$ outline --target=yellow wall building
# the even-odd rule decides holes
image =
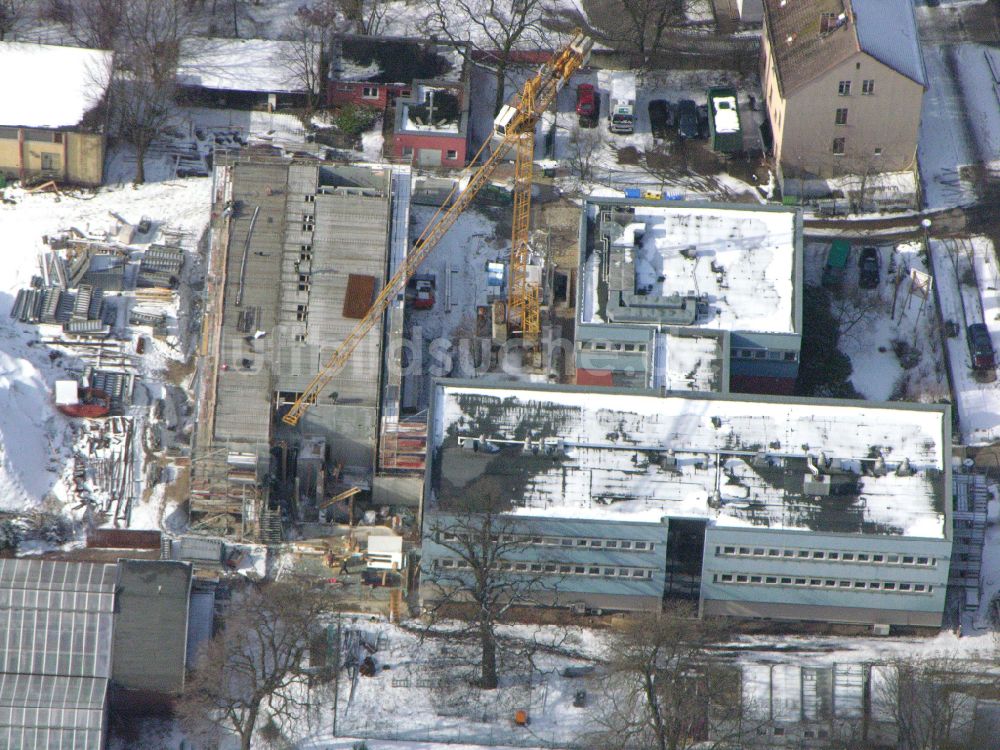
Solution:
[[[0,42],[0,69],[10,71],[0,78],[0,98],[5,104],[0,110],[0,173],[11,179],[48,178],[60,182],[93,186],[100,185],[103,178],[105,139],[103,124],[95,112],[105,97],[112,56],[108,51],[15,42]]]

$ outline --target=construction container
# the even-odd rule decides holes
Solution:
[[[741,126],[738,107],[738,101],[735,89],[726,87],[708,89],[709,129],[713,150],[723,153],[734,153],[742,150],[743,146]]]

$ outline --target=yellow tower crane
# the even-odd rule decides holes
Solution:
[[[460,180],[430,221],[397,271],[384,286],[366,314],[340,345],[282,418],[287,425],[296,425],[321,392],[345,365],[356,348],[385,312],[392,300],[405,290],[407,282],[430,252],[487,183],[510,149],[516,144],[514,204],[509,304],[522,333],[530,345],[537,341],[539,329],[539,288],[527,278],[529,247],[531,171],[534,145],[534,128],[540,116],[552,103],[561,89],[577,69],[586,64],[593,44],[592,40],[577,29],[568,44],[553,55],[524,86],[512,104],[502,108],[495,121],[496,146],[486,160],[476,166],[495,138],[485,141],[467,168],[467,180]]]

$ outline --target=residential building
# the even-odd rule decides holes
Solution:
[[[372,492],[381,416],[398,414],[399,384],[403,301],[395,301],[386,315],[355,349],[346,367],[324,388],[295,429],[282,424],[279,417],[294,403],[367,311],[385,282],[405,256],[409,221],[409,168],[367,168],[234,155],[217,159],[214,196],[218,221],[213,238],[213,282],[207,291],[205,328],[209,337],[195,450],[191,512],[196,529],[257,537],[276,534],[277,505],[268,501],[269,487],[281,486],[291,502],[286,511],[296,521],[315,516],[318,501],[352,487]],[[313,461],[324,464],[327,481],[300,481]],[[296,456],[303,464],[300,478]]]
[[[330,105],[355,105],[390,111],[393,133],[386,147],[393,158],[426,167],[460,168],[465,166],[468,156],[470,96],[468,52],[466,46],[411,38],[392,38],[345,35],[334,43],[331,59],[327,97]]]
[[[177,83],[185,97],[197,103],[244,109],[265,108],[271,111],[280,108],[315,104],[321,93],[321,49],[318,43],[254,39],[198,38],[182,39],[177,72]]]
[[[674,390],[710,390],[718,392],[792,393],[797,378],[802,326],[802,229],[800,213],[788,208],[601,197],[585,201],[581,217],[579,286],[575,349],[577,383]]]
[[[802,2],[764,0],[764,32],[762,48],[762,77],[765,101],[774,138],[774,155],[783,194],[806,197],[831,193],[826,180],[852,175],[862,179],[853,182],[855,194],[876,186],[881,173],[911,173],[910,190],[916,192],[916,152],[923,93],[927,85],[911,1],[907,0],[806,0]],[[865,202],[868,196],[856,194],[850,199]]]
[[[105,146],[105,117],[100,107],[105,98],[110,77],[112,53],[102,50],[2,41],[0,45],[0,68],[6,72],[0,79],[0,101],[4,102],[0,118],[0,175],[18,179],[35,178],[91,186],[102,184]]]
[[[938,627],[942,620],[952,543],[951,510],[950,411],[947,405],[894,404],[688,392],[663,395],[624,389],[598,391],[569,386],[484,385],[474,381],[437,381],[429,415],[429,448],[423,512],[423,597],[434,598],[434,576],[454,575],[465,563],[447,547],[461,531],[453,519],[478,517],[468,503],[488,496],[500,504],[504,538],[517,542],[500,566],[539,579],[532,601],[583,608],[658,610],[664,596],[696,597],[703,615]]]
[[[330,105],[354,104],[375,108],[381,111],[393,104],[398,97],[410,97],[415,82],[423,80],[446,80],[457,84],[465,78],[466,50],[463,46],[412,38],[376,37],[357,35],[343,35],[334,42],[331,54],[327,98]]]
[[[413,163],[421,167],[438,167],[459,168],[464,167],[468,159],[469,118],[470,106],[469,91],[466,83],[452,83],[445,81],[423,81],[416,84],[409,98],[401,98],[397,102],[393,140],[393,156]]]
[[[66,562],[30,559],[0,559],[0,641],[5,645],[0,654],[0,746],[22,750],[46,750],[50,748],[75,748],[79,750],[101,750],[104,746],[107,723],[108,684],[111,673],[115,585],[115,566],[111,564]]]

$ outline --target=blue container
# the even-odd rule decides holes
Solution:
[[[641,190],[637,188],[626,188],[624,191],[626,198],[633,199],[641,199]]]

